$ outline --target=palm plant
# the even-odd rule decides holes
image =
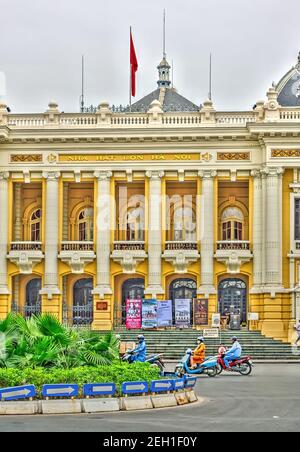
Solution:
[[[115,336],[112,332],[102,336],[95,332],[88,330],[80,330],[62,325],[55,317],[49,314],[45,314],[25,319],[20,315],[16,314],[11,314],[5,319],[0,322],[0,334],[2,333],[4,339],[2,345],[5,349],[5,353],[0,354],[0,367],[15,367],[19,368],[30,367],[52,367],[69,368],[83,366],[89,366],[108,365],[118,358],[118,342]]]

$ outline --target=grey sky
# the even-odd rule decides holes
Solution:
[[[250,109],[257,100],[265,97],[266,90],[296,63],[300,45],[300,0],[295,0],[83,0],[0,0],[1,23],[0,32],[0,71],[5,72],[7,83],[7,100],[14,112],[36,112],[45,111],[49,100],[57,100],[62,111],[79,111],[81,53],[86,55],[86,104],[97,104],[102,100],[107,100],[112,104],[128,104],[129,38],[129,26],[132,25],[139,63],[137,99],[156,89],[157,72],[156,67],[162,57],[162,13],[164,6],[167,11],[167,54],[169,62],[174,59],[174,84],[181,94],[198,104],[207,98],[208,88],[208,68],[209,52],[213,51],[213,99],[217,110]]]

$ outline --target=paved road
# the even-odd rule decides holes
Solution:
[[[249,377],[243,377],[228,374],[212,379],[201,377],[197,385],[197,391],[199,395],[205,398],[205,403],[178,408],[130,413],[123,412],[110,414],[61,416],[0,417],[0,431],[88,431],[111,432],[177,432],[224,431],[237,431],[248,432],[259,431],[279,432],[300,431],[300,364],[280,365],[256,365],[253,376]]]

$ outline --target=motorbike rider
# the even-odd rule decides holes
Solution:
[[[136,348],[133,351],[132,361],[137,362],[144,362],[146,361],[146,357],[147,351],[145,339],[144,335],[139,335],[138,338],[138,344]]]
[[[224,362],[227,368],[229,369],[229,366],[231,362],[240,358],[241,358],[242,352],[242,348],[239,342],[238,343],[238,338],[235,336],[231,338],[232,342],[232,347],[226,353],[224,358]]]
[[[191,366],[194,370],[195,369],[205,361],[206,350],[206,346],[203,337],[198,337],[197,340],[197,346],[193,353],[193,355],[191,359]]]

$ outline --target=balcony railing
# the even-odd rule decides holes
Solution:
[[[169,251],[197,251],[198,249],[198,247],[197,242],[176,241],[169,241],[167,242],[166,243],[166,250]]]
[[[217,250],[220,251],[250,251],[250,242],[248,241],[219,241],[217,244]]]
[[[92,242],[86,241],[88,242],[76,241],[70,241],[66,242],[62,242],[61,245],[61,251],[94,251],[94,243]]]
[[[40,242],[29,242],[25,241],[23,242],[12,242],[10,246],[10,250],[13,251],[42,251],[42,243]]]
[[[145,242],[141,241],[132,242],[122,241],[118,241],[114,242],[114,251],[145,251]]]

